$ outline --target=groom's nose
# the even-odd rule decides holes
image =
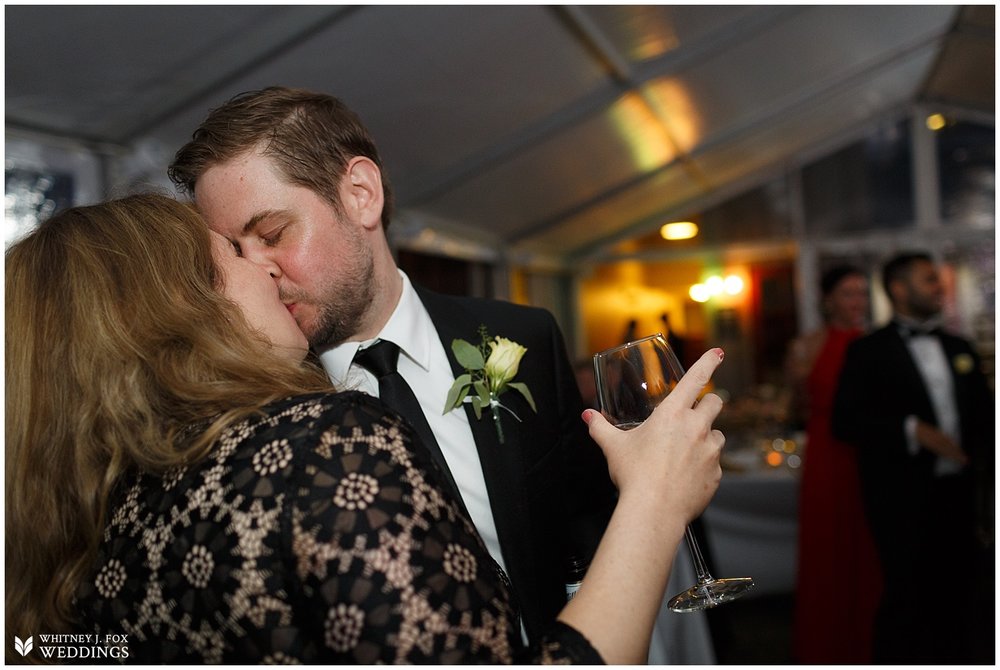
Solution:
[[[272,278],[276,279],[282,276],[282,272],[279,265],[265,254],[258,253],[249,258],[251,261],[268,272]]]

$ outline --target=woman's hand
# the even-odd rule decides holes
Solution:
[[[722,407],[722,399],[710,393],[697,400],[724,356],[722,349],[712,349],[704,354],[688,371],[674,389],[643,424],[632,430],[626,431],[615,428],[598,412],[588,409],[583,415],[593,439],[600,445],[607,459],[612,480],[619,489],[621,497],[636,496],[655,498],[658,505],[683,515],[685,521],[690,522],[704,510],[717,488],[721,477],[719,459],[725,439],[720,431],[711,428]]]
[[[720,397],[710,393],[697,400],[724,356],[721,349],[706,351],[643,424],[630,431],[618,430],[595,410],[587,410],[583,416],[595,441],[600,445],[608,461],[610,474],[620,492],[618,503],[579,591],[558,616],[560,620],[582,632],[608,664],[638,664],[646,661],[654,622],[661,606],[675,554],[684,534],[684,527],[706,507],[721,480],[720,456],[725,437],[711,426],[723,406]]]

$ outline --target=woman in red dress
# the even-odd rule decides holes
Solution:
[[[795,340],[789,353],[789,372],[795,386],[795,396],[803,402],[807,439],[800,490],[797,581],[794,628],[794,654],[796,662],[808,664],[837,664],[870,663],[873,621],[881,592],[881,576],[878,560],[863,509],[854,448],[832,438],[830,426],[833,399],[847,345],[862,334],[868,313],[868,284],[863,272],[851,266],[838,266],[824,273],[821,283],[825,327]]]

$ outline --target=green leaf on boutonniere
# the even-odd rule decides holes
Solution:
[[[468,342],[460,339],[454,339],[452,343],[452,349],[456,359],[462,367],[468,371],[482,370],[485,364],[483,356],[479,349]]]
[[[450,411],[458,407],[463,403],[465,398],[472,383],[472,379],[470,374],[463,374],[457,378],[449,390],[446,400],[446,404],[443,413],[446,414]]]
[[[477,419],[481,419],[482,414],[483,404],[479,396],[471,396],[471,403],[475,414]]]
[[[532,396],[526,384],[519,382],[510,382],[506,385],[516,390],[522,394],[533,411],[537,412],[536,406]]]
[[[476,380],[473,385],[480,401],[482,407],[488,407],[491,399],[488,387],[482,380]]]

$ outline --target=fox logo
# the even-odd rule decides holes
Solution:
[[[33,648],[33,637],[29,636],[26,640],[22,641],[19,637],[15,636],[15,650],[25,657]]]

